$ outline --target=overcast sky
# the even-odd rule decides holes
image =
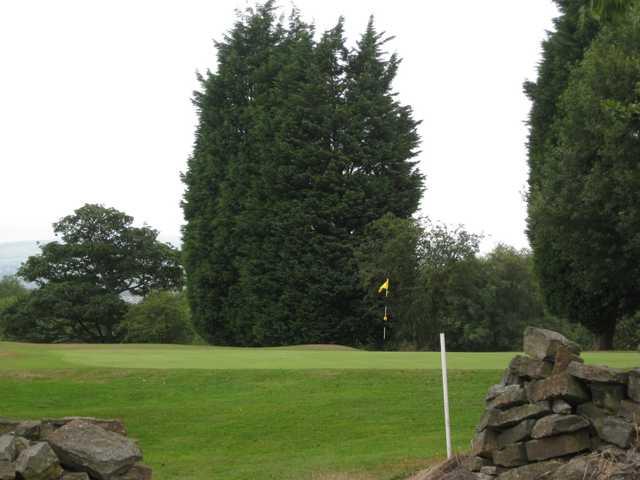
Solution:
[[[194,0],[58,1],[2,0],[0,8],[0,242],[52,238],[51,223],[87,202],[116,207],[160,230],[164,238],[178,238],[183,220],[179,204],[184,189],[179,178],[192,148],[196,116],[189,98],[197,87],[196,72],[215,68],[214,39],[220,39],[234,22],[234,9],[252,5],[244,0]],[[530,106],[521,89],[524,79],[535,79],[542,38],[557,13],[551,0],[367,1],[299,0],[294,4],[322,30],[332,27],[340,15],[345,15],[347,36],[353,43],[364,29],[370,13],[375,15],[378,28],[397,37],[387,46],[404,58],[395,85],[402,102],[413,106],[416,118],[422,120],[420,167],[428,181],[420,213],[450,224],[464,224],[469,230],[487,235],[483,251],[499,241],[524,248],[526,164],[526,117]],[[292,2],[280,2],[288,11]]]

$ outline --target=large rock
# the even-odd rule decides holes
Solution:
[[[536,419],[527,419],[506,430],[499,433],[497,440],[498,447],[503,447],[510,444],[517,443],[530,438],[531,432],[536,422]]]
[[[16,456],[16,451],[15,436],[12,434],[5,434],[0,436],[0,461],[6,461],[10,462],[14,460]]]
[[[525,445],[521,443],[511,444],[493,452],[493,462],[497,465],[507,467],[514,467],[523,465],[527,463],[527,457],[525,449]]]
[[[556,436],[532,440],[525,443],[526,454],[529,461],[537,461],[560,457],[571,454],[582,452],[591,448],[591,442],[588,430],[581,430],[576,432],[564,434]]]
[[[628,385],[628,396],[633,400],[640,403],[640,369],[635,369],[629,372]]]
[[[618,446],[622,448],[629,448],[634,437],[635,429],[632,424],[618,417],[609,416],[595,420],[594,425],[601,440]]]
[[[579,355],[574,353],[568,348],[564,346],[560,346],[558,349],[554,358],[554,361],[552,374],[555,374],[563,372],[567,370],[569,364],[574,361],[584,363],[584,361]]]
[[[628,381],[628,373],[622,370],[598,365],[587,365],[577,362],[571,362],[566,370],[572,376],[588,382],[614,383],[619,384],[626,385]]]
[[[497,447],[497,434],[491,430],[485,429],[474,436],[472,443],[471,453],[476,456],[488,458],[491,458],[493,452]]]
[[[532,404],[528,404],[517,406],[507,410],[492,410],[487,421],[487,426],[495,428],[506,428],[517,424],[529,418],[538,418],[551,413],[550,403],[545,401]]]
[[[16,475],[15,468],[15,464],[12,462],[4,461],[0,460],[0,480],[14,480]]]
[[[572,353],[580,355],[580,347],[575,343],[558,333],[550,330],[532,327],[527,327],[524,333],[524,353],[534,358],[541,360],[553,360],[558,351],[559,347],[564,346]]]
[[[49,434],[73,421],[77,421],[78,420],[98,426],[105,430],[125,436],[128,434],[122,421],[118,419],[103,419],[91,417],[71,416],[60,418],[47,418],[42,420],[40,428],[40,437],[45,440]]]
[[[640,425],[640,404],[633,401],[627,400],[622,400],[619,407],[618,415],[635,424]]]
[[[546,361],[520,355],[516,355],[510,363],[509,370],[515,375],[524,379],[538,379],[545,378],[552,374],[553,366],[552,364]]]
[[[505,386],[501,393],[488,402],[487,408],[493,408],[504,409],[523,404],[527,402],[526,392],[525,392],[524,388],[518,385]]]
[[[572,376],[567,373],[560,373],[538,381],[532,382],[527,385],[527,394],[530,401],[535,402],[545,400],[549,400],[562,399],[573,404],[578,404],[586,402],[590,399],[590,395],[583,385]],[[573,361],[572,365],[577,363]]]
[[[517,468],[511,469],[497,476],[497,480],[537,480],[548,479],[550,475],[563,465],[563,462],[556,460],[550,460],[544,462],[534,463]]]
[[[18,458],[16,462],[16,472],[25,480],[58,480],[63,472],[57,457],[47,442],[38,442],[23,451]]]
[[[134,464],[142,458],[142,454],[135,443],[122,435],[108,431],[94,424],[81,420],[74,420],[49,435],[48,440],[65,467],[80,471],[85,471],[95,478],[102,480],[109,480],[114,476],[124,473]]]
[[[626,389],[625,385],[594,382],[589,385],[592,396],[592,402],[598,407],[613,412],[617,411],[620,407],[620,403],[625,397]]]
[[[532,430],[531,434],[532,438],[536,439],[577,431],[589,427],[590,423],[581,416],[575,415],[567,415],[556,414],[544,417],[538,420]]]

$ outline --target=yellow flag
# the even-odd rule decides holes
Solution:
[[[382,291],[386,290],[387,294],[389,290],[389,278],[387,278],[385,282],[379,287],[378,292],[378,293],[382,293]]]

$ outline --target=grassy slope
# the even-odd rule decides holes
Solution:
[[[438,356],[430,353],[376,353],[342,350],[336,351],[147,346],[40,346],[0,343],[0,394],[3,409],[0,416],[32,418],[48,416],[89,415],[124,418],[132,436],[138,438],[158,480],[191,479],[330,479],[337,472],[366,472],[355,479],[396,479],[424,465],[429,459],[443,454],[442,405]],[[448,358],[452,369],[450,381],[454,446],[464,451],[483,407],[482,397],[488,386],[498,380],[500,371],[513,354],[453,354]],[[610,354],[606,357],[587,355],[588,359],[621,366],[640,364],[638,354]]]

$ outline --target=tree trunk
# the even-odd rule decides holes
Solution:
[[[594,344],[594,349],[600,351],[612,350],[616,324],[616,320],[611,320],[606,323],[603,329],[595,334],[596,338]]]

